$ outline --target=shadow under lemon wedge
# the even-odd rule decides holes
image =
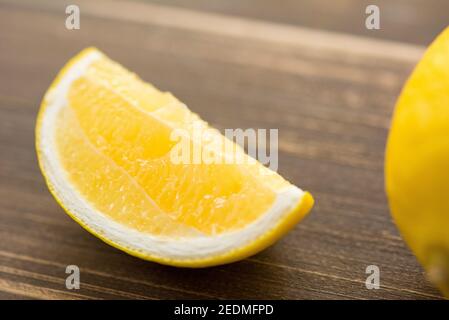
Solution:
[[[386,188],[392,215],[402,235],[428,273],[429,277],[449,299],[449,28],[447,28],[430,46],[406,83],[397,103],[387,144],[385,167]]]
[[[88,48],[72,58],[60,72],[43,98],[36,126],[36,146],[40,167],[52,194],[69,215],[87,230],[109,244],[139,258],[175,266],[204,267],[233,262],[257,253],[273,243],[287,232],[307,214],[313,205],[313,196],[286,181],[279,175],[256,161],[246,161],[203,163],[175,163],[169,155],[176,143],[171,136],[174,130],[180,129],[189,134],[198,123],[208,129],[207,124],[170,93],[160,91],[109,59],[95,48]],[[214,130],[210,129],[211,143],[201,143],[195,140],[195,135],[187,136],[191,145],[225,159],[236,156],[249,160],[243,149]],[[227,145],[226,153],[215,145]]]

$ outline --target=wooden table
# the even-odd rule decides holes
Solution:
[[[303,27],[361,35],[367,37],[386,39],[423,45],[429,44],[431,40],[447,26],[449,21],[449,1],[445,0],[343,0],[336,1],[322,0],[187,0],[140,0],[204,11],[264,20],[281,23],[286,23]],[[366,7],[373,4],[378,6],[380,10],[380,30],[368,30],[364,24]]]
[[[423,271],[400,237],[391,219],[384,192],[383,171],[384,148],[391,114],[401,86],[422,53],[423,48],[403,44],[307,30],[296,27],[136,2],[77,1],[81,10],[81,29],[69,31],[65,27],[65,7],[57,1],[24,1],[0,0],[0,298],[59,298],[63,299],[116,298],[170,299],[177,298],[358,299],[440,299],[440,295],[425,279]],[[67,216],[50,195],[38,168],[34,146],[34,126],[40,100],[56,73],[67,60],[83,48],[93,45],[158,87],[169,90],[218,128],[279,128],[280,173],[294,183],[312,192],[317,203],[311,214],[281,241],[258,255],[231,265],[196,270],[173,268],[139,260],[109,246],[89,234]],[[71,263],[81,268],[81,290],[71,291],[65,288],[65,269]],[[373,264],[379,266],[381,273],[381,289],[369,290],[365,288],[366,267]]]

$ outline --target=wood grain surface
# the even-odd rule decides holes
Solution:
[[[0,298],[89,299],[261,298],[266,299],[439,299],[440,295],[426,280],[423,271],[400,237],[391,219],[384,193],[383,170],[384,147],[393,106],[403,83],[422,53],[422,47],[303,29],[297,27],[131,1],[77,1],[81,10],[81,29],[69,31],[65,27],[65,1],[0,1]],[[316,200],[316,206],[307,218],[278,243],[254,257],[229,265],[197,270],[173,268],[139,260],[109,246],[89,234],[67,216],[50,195],[38,168],[34,146],[34,125],[41,98],[57,72],[68,59],[83,48],[95,45],[111,57],[162,89],[171,91],[192,109],[218,128],[279,128],[279,172],[292,182],[312,192]],[[81,290],[65,289],[65,269],[71,263],[81,268]],[[381,269],[381,289],[367,291],[365,268],[373,263]]]
[[[447,26],[449,19],[449,1],[445,0],[340,0],[336,1],[324,0],[283,0],[279,1],[273,0],[140,0],[204,11],[251,18],[261,19],[274,22],[291,24],[309,28],[314,28],[360,35],[369,37],[393,40],[424,45],[428,45],[433,38]],[[366,17],[365,10],[368,5],[377,5],[380,10],[380,30],[367,30],[364,23]]]

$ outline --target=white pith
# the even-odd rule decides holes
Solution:
[[[82,75],[89,65],[95,60],[102,56],[97,52],[91,52],[73,64],[56,86],[49,91],[44,98],[47,106],[41,120],[39,135],[36,140],[40,151],[40,162],[52,191],[66,209],[80,221],[87,226],[95,233],[121,247],[149,256],[157,256],[170,259],[183,260],[200,259],[222,254],[234,249],[247,245],[274,227],[283,217],[297,206],[304,194],[302,190],[292,185],[278,193],[275,201],[271,208],[259,218],[243,229],[235,231],[212,236],[205,236],[174,238],[153,235],[141,232],[118,223],[96,209],[83,198],[69,181],[65,172],[58,158],[55,145],[55,121],[60,110],[68,105],[66,97],[67,92],[72,82]]]

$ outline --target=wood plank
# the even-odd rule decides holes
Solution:
[[[317,0],[285,0],[281,2],[269,0],[258,0],[255,6],[253,0],[141,0],[144,1],[191,9],[192,10],[231,15],[280,23],[285,23],[315,29],[322,29],[373,38],[385,39],[427,45],[442,29],[446,27],[449,19],[449,3],[445,0],[375,0],[349,0],[339,1]],[[366,6],[375,4],[380,8],[380,30],[367,30],[365,26]]]
[[[404,244],[391,220],[383,189],[383,152],[391,113],[402,84],[423,51],[422,47],[309,30],[301,28],[137,2],[80,1],[83,26],[77,31],[67,31],[64,26],[64,7],[62,3],[50,1],[16,1],[0,0],[0,31],[0,36],[0,240],[0,287],[0,297],[67,298],[74,293],[64,288],[65,265],[79,264],[82,274],[81,298],[133,298],[155,299],[159,298],[386,299],[437,299],[441,295],[427,282],[419,265]],[[256,256],[234,264],[201,270],[176,269],[139,260],[106,245],[86,232],[66,216],[47,191],[37,165],[34,147],[34,122],[41,98],[55,74],[69,57],[88,45],[95,45],[116,60],[162,89],[171,91],[217,128],[279,128],[280,146],[280,173],[293,182],[312,192],[316,198],[316,206],[310,216],[277,244]],[[380,265],[382,279],[380,290],[367,290],[364,285],[366,267],[370,264]],[[25,294],[29,287],[32,296]]]

